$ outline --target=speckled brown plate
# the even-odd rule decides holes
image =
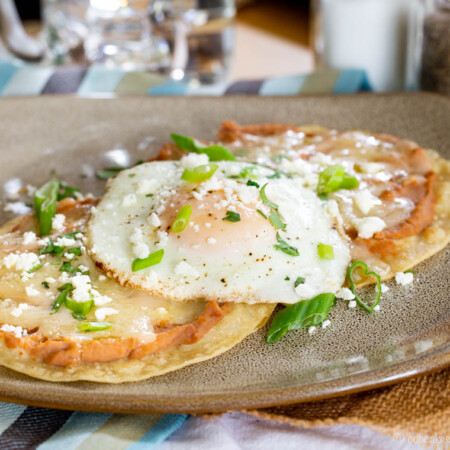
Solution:
[[[414,286],[403,287],[390,283],[379,313],[369,315],[358,309],[349,310],[342,301],[330,314],[332,325],[311,337],[304,331],[292,332],[276,345],[266,345],[264,338],[266,330],[259,331],[222,356],[172,373],[137,383],[108,385],[85,382],[61,383],[44,382],[0,368],[0,399],[34,405],[83,410],[138,413],[160,411],[185,412],[211,412],[305,401],[373,388],[450,365],[450,310],[449,306],[450,252],[448,248],[418,266]],[[222,120],[233,119],[242,123],[273,122],[316,123],[341,129],[359,128],[395,134],[415,140],[425,147],[438,149],[445,157],[450,158],[450,99],[430,94],[388,95],[328,96],[289,98],[145,98],[85,99],[66,97],[0,100],[0,183],[16,175],[34,186],[46,182],[54,169],[58,176],[88,192],[101,193],[104,185],[92,176],[92,169],[111,165],[111,157],[129,155],[133,162],[144,159],[174,132],[212,139]],[[8,217],[1,212],[0,218],[3,222]],[[127,152],[108,152],[124,148]],[[91,176],[80,178],[82,172]]]

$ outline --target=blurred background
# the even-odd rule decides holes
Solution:
[[[298,74],[320,73],[329,70],[359,70],[364,72],[368,88],[376,91],[433,90],[450,95],[450,0],[159,0],[2,0],[0,4],[1,60],[19,60],[42,67],[66,67],[99,65],[112,70],[153,73],[192,85],[213,85],[240,80],[256,80]]]

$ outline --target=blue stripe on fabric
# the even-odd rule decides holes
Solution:
[[[146,450],[155,448],[177,430],[178,430],[188,417],[188,414],[167,414],[156,424],[138,441],[128,447],[128,450]]]
[[[14,423],[16,419],[20,416],[27,407],[25,405],[21,405],[8,403],[0,402],[0,434],[2,434],[10,425]]]
[[[87,438],[105,423],[113,414],[99,413],[75,412],[65,424],[49,439],[44,443],[38,446],[38,450],[57,450],[61,449],[68,450],[74,450]]]
[[[26,65],[15,71],[2,91],[2,96],[21,96],[40,95],[44,87],[53,73],[53,69],[48,67],[37,67]]]
[[[187,90],[187,85],[184,83],[172,80],[171,80],[159,85],[151,87],[147,92],[148,95],[182,95],[186,94]]]
[[[295,75],[291,76],[278,77],[266,80],[262,84],[259,94],[264,96],[277,95],[297,95],[300,91],[302,86],[308,75]]]
[[[16,71],[20,69],[20,66],[7,61],[0,61],[0,92],[1,94],[5,87],[7,85],[12,77]]]
[[[78,90],[78,95],[87,95],[97,93],[113,93],[126,72],[119,69],[114,69],[93,65],[88,70]]]
[[[356,69],[348,69],[341,72],[339,76],[333,89],[333,93],[337,94],[352,93],[363,91],[372,91],[370,84],[365,71]]]

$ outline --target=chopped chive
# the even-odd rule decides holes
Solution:
[[[333,246],[327,244],[319,243],[317,247],[318,254],[321,259],[331,260],[334,259],[334,250]]]
[[[83,315],[84,316],[90,312],[92,308],[94,303],[92,299],[82,302],[75,301],[68,296],[70,295],[67,295],[64,302],[65,307],[70,310],[74,313]]]
[[[404,271],[405,275],[407,273],[412,273],[414,276],[416,273],[416,271],[414,270],[408,270]]]
[[[258,183],[250,179],[248,179],[246,185],[249,186],[253,186],[257,188],[261,187],[260,186]]]
[[[181,177],[184,180],[190,182],[196,182],[196,183],[200,182],[205,181],[211,178],[218,168],[218,164],[205,164],[207,165],[202,165],[195,167],[191,169],[185,169]]]
[[[62,263],[59,269],[60,272],[66,272],[72,274],[76,273],[76,268],[72,267],[71,263],[67,261],[66,261]]]
[[[44,281],[42,281],[41,284],[45,289],[49,289],[50,287],[48,282]]]
[[[175,233],[179,233],[183,231],[186,227],[187,225],[192,212],[192,206],[188,204],[188,205],[183,206],[179,211],[171,227],[172,231]]]
[[[265,219],[267,220],[267,216],[259,209],[255,210]]]
[[[67,253],[76,255],[77,256],[81,256],[82,252],[81,251],[81,247],[73,247],[68,250]]]
[[[60,293],[53,302],[50,309],[52,314],[57,312],[60,308],[63,303],[64,303],[67,296],[73,289],[73,288],[72,284],[68,283],[67,283],[57,288]]]
[[[290,281],[290,278],[291,277],[287,276],[283,279],[286,281]]]
[[[78,194],[81,192],[80,189],[70,186],[66,183],[63,181],[60,182],[60,187],[58,195],[58,201],[67,198],[71,198],[76,199]]]
[[[229,160],[234,161],[236,159],[229,149],[218,145],[213,145],[207,146],[201,143],[190,137],[175,134],[170,135],[176,145],[183,151],[203,154],[207,154],[210,161],[216,161]]]
[[[110,329],[112,325],[108,323],[104,322],[83,322],[79,324],[78,323],[77,327],[80,331],[87,332],[103,331],[106,330]]]
[[[267,188],[268,183],[267,183],[261,188],[260,193],[260,197],[263,203],[268,206],[276,210],[278,210],[278,205],[268,200],[267,196],[265,192],[266,186]]]
[[[44,248],[40,248],[38,251],[39,255],[48,254],[57,257],[61,256],[64,252],[65,247],[63,246],[56,246],[51,238],[49,238],[49,240],[47,244]]]
[[[319,180],[317,189],[317,193],[323,198],[323,196],[332,192],[342,189],[354,189],[359,186],[359,182],[356,177],[348,175],[345,171],[344,167],[340,165],[331,165],[322,171],[319,175]]]
[[[294,288],[298,287],[299,285],[304,284],[306,280],[305,279],[304,277],[297,277],[296,281],[294,283]]]
[[[56,205],[58,198],[60,183],[57,179],[52,179],[36,191],[34,195],[34,210],[39,223],[40,235],[44,236],[50,233],[52,229],[52,220],[56,213]]]
[[[268,343],[274,343],[281,339],[288,331],[303,328],[310,326],[316,326],[320,324],[327,318],[329,311],[333,305],[335,300],[335,295],[331,293],[323,293],[309,300],[303,301],[285,308],[276,315],[272,322],[266,339]]]
[[[269,216],[269,221],[276,230],[280,229],[285,230],[286,226],[286,225],[281,219],[277,211],[276,211],[272,209]]]
[[[274,248],[283,252],[291,256],[299,256],[299,252],[298,251],[295,247],[291,246],[285,241],[283,240],[277,231],[276,236],[278,242],[279,243],[274,245]]]
[[[29,270],[28,271],[28,272],[26,273],[31,274],[35,272],[41,268],[42,267],[42,263],[39,263],[37,264]]]
[[[164,251],[165,250],[161,249],[157,251],[150,254],[147,258],[141,259],[135,259],[132,264],[132,271],[135,272],[139,271],[160,263],[164,255]]]
[[[381,277],[375,272],[369,271],[366,263],[357,259],[356,261],[349,265],[347,272],[347,276],[349,280],[351,285],[350,289],[355,296],[356,301],[366,312],[371,313],[378,304],[381,298]],[[374,303],[370,306],[368,305],[360,299],[356,292],[355,281],[354,283],[353,275],[354,271],[359,268],[360,268],[365,276],[374,277],[376,280],[376,297]]]
[[[232,223],[238,222],[241,220],[240,215],[241,214],[228,210],[227,209],[226,216],[221,219],[225,221],[234,222]]]

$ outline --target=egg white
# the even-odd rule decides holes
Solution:
[[[250,172],[260,187],[246,185],[248,179],[239,175],[249,167],[249,163],[223,161],[216,163],[219,167],[212,178],[202,183],[189,183],[180,179],[184,169],[206,162],[203,155],[190,155],[179,161],[150,162],[122,172],[108,183],[107,192],[92,215],[87,228],[88,247],[93,258],[100,266],[121,283],[178,301],[200,299],[232,302],[292,304],[325,292],[335,292],[342,286],[350,257],[348,240],[337,229],[336,220],[324,201],[320,200],[312,189],[305,188],[302,178],[269,178],[274,171],[258,165]],[[259,209],[268,217],[272,209],[261,201],[260,190],[267,182],[265,190],[268,199],[278,206],[278,211],[286,225],[286,230],[277,230],[255,210]],[[160,249],[164,249],[164,256],[159,264],[137,272],[132,272],[132,262]],[[192,204],[192,214],[185,230],[175,234],[170,227],[178,211],[184,204]],[[299,256],[292,256],[274,247],[277,243],[276,231],[285,242],[298,250]],[[330,260],[320,259],[317,249],[319,243],[332,245],[335,257]],[[234,223],[222,220],[230,210],[240,214],[240,221]],[[293,286],[299,276],[305,279],[304,284]]]

